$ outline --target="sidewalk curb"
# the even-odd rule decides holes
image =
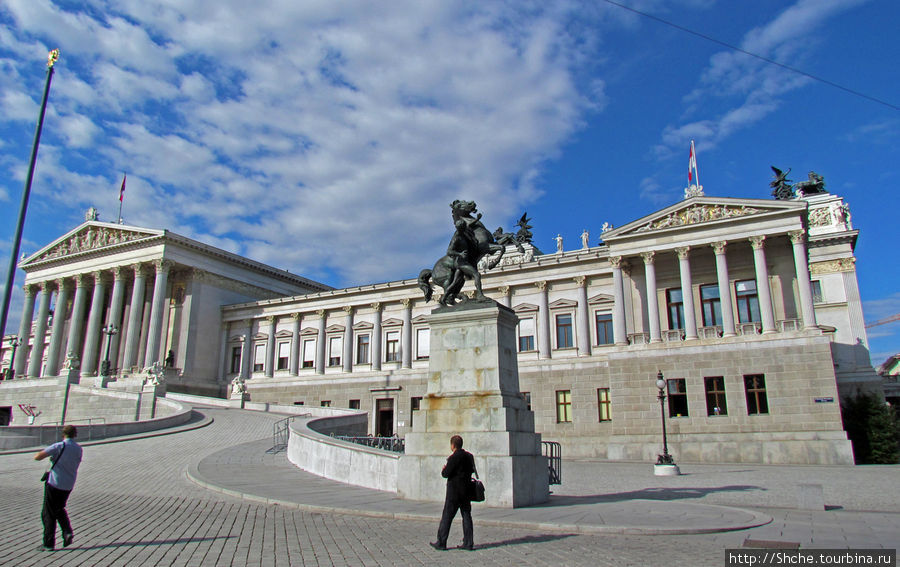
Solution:
[[[742,508],[708,504],[680,503],[684,506],[699,506],[724,510],[737,510],[751,515],[753,519],[749,522],[741,525],[703,528],[669,528],[642,526],[591,526],[568,524],[538,523],[525,521],[501,520],[473,517],[473,523],[482,526],[525,529],[587,535],[682,535],[717,533],[743,530],[766,525],[774,521],[771,516]],[[185,471],[186,478],[197,485],[209,490],[230,496],[244,501],[315,513],[326,513],[401,520],[439,522],[439,515],[430,515],[407,513],[381,512],[376,510],[364,510],[304,504],[298,502],[269,498],[232,489],[205,480],[199,472],[199,465],[202,459],[191,463]]]

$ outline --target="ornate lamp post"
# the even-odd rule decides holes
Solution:
[[[660,403],[663,439],[663,453],[659,455],[654,471],[654,475],[661,476],[679,475],[680,471],[674,461],[673,457],[668,453],[665,412],[665,402],[666,396],[665,392],[667,383],[661,371],[659,371],[657,375],[656,385],[658,389],[658,399]]]
[[[102,330],[103,333],[107,335],[107,342],[104,361],[101,364],[101,376],[108,377],[110,369],[110,362],[109,358],[110,352],[110,348],[112,337],[118,333],[118,329],[116,325],[112,324],[107,324]]]
[[[12,348],[10,362],[10,366],[8,371],[7,380],[12,380],[15,376],[15,357],[17,348],[22,344],[21,338],[15,335],[9,342]]]

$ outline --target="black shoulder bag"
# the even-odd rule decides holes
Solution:
[[[41,482],[46,482],[49,478],[50,471],[54,468],[61,458],[63,454],[66,446],[63,442],[63,446],[60,453],[57,457],[52,463],[50,468],[44,472],[41,478]]]
[[[476,502],[481,502],[485,501],[485,488],[477,473],[477,469],[474,465],[474,459],[473,462],[473,470],[475,478],[471,480],[471,501]]]

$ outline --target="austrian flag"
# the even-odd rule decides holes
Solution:
[[[689,185],[692,183],[699,184],[698,180],[699,176],[697,169],[696,155],[694,145],[693,139],[691,142],[689,160],[689,169],[688,173]]]
[[[123,174],[123,180],[120,189],[120,193],[119,197],[120,203],[123,202],[127,176],[127,174]]]

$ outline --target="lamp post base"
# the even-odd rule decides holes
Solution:
[[[676,476],[680,475],[680,470],[678,466],[674,464],[658,464],[654,465],[654,476]]]

